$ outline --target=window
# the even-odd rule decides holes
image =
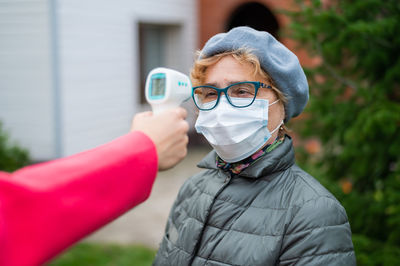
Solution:
[[[180,27],[177,25],[152,24],[146,23],[139,23],[139,50],[140,64],[139,68],[140,76],[140,103],[142,104],[146,103],[145,95],[144,91],[147,74],[154,68],[159,67],[179,68],[180,64],[179,56],[180,46]]]

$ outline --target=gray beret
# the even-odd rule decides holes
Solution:
[[[273,80],[277,88],[284,93],[288,100],[285,106],[285,123],[302,112],[309,98],[309,92],[307,79],[296,55],[278,41],[268,32],[258,31],[248,27],[237,27],[226,33],[221,33],[214,36],[209,39],[201,51],[199,59],[206,58],[218,54],[239,49],[250,49],[251,53],[255,55],[260,61],[261,66],[270,76]]]

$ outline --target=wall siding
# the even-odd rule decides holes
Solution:
[[[49,6],[47,1],[41,0],[11,0],[7,1],[3,0],[0,3],[0,120],[15,141],[29,150],[34,160],[43,160],[55,157],[54,132],[54,122],[51,59],[51,47],[49,19]]]
[[[188,74],[192,62],[197,40],[196,0],[83,0],[0,0],[0,118],[15,140],[30,150],[34,160],[46,160],[69,155],[97,146],[113,139],[129,131],[132,115],[150,107],[140,104],[139,70],[138,23],[148,23],[178,25],[180,30],[169,41],[169,47],[177,47],[168,51],[170,66]]]
[[[129,131],[130,123],[133,114],[146,108],[139,105],[139,86],[138,23],[143,22],[169,24],[180,24],[182,29],[180,45],[181,49],[180,60],[175,60],[176,68],[188,73],[191,66],[196,43],[196,4],[194,0],[151,0],[120,0],[116,1],[94,0],[81,1],[77,0],[65,0],[58,3],[59,21],[62,97],[63,145],[64,155],[68,155],[97,146]]]

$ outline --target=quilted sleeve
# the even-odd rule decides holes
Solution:
[[[344,209],[337,200],[329,197],[320,197],[305,202],[302,206],[298,207],[292,216],[283,239],[280,257],[278,265],[348,265],[346,266],[356,265],[356,261],[351,236],[351,231],[347,216]]]

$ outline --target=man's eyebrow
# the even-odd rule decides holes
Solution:
[[[212,82],[211,83],[207,83],[203,84],[206,86],[210,86],[218,88],[222,88],[216,83],[212,83]],[[236,83],[242,82],[244,81],[230,81],[229,83],[228,81],[228,86]]]
[[[206,83],[202,85],[208,86],[217,87],[218,87],[216,83]]]

